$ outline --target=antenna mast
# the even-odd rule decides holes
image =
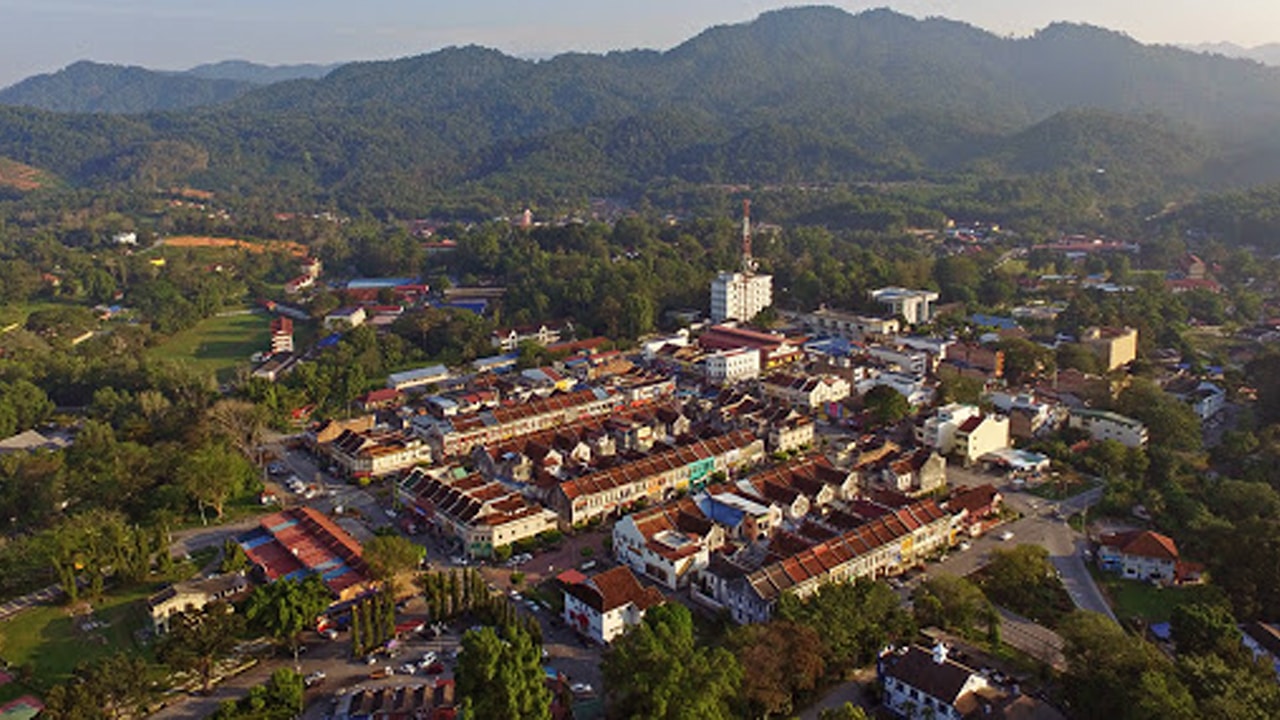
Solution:
[[[744,199],[743,204],[742,249],[742,264],[743,272],[747,274],[752,274],[758,268],[752,254],[752,244],[750,220],[750,199]]]

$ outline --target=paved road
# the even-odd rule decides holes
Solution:
[[[986,564],[991,549],[1009,544],[1036,544],[1046,548],[1066,590],[1077,607],[1102,614],[1115,620],[1115,616],[1085,565],[1083,552],[1087,544],[1086,538],[1068,525],[1065,519],[1094,505],[1101,499],[1103,488],[1098,487],[1059,502],[1046,500],[1026,492],[1004,487],[1001,491],[1008,506],[1022,513],[1023,518],[1003,526],[1000,530],[973,541],[970,551],[954,553],[937,566],[936,571],[965,576]],[[948,478],[953,484],[970,485],[999,482],[999,477],[966,469],[948,467]],[[1013,532],[1014,536],[1008,543],[998,540],[999,534],[1005,531]]]

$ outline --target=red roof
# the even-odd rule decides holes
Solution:
[[[1177,562],[1179,555],[1175,542],[1167,536],[1151,531],[1130,531],[1104,535],[1101,539],[1102,544],[1115,548],[1124,555],[1128,555]]]

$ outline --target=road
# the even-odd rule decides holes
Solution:
[[[954,552],[931,571],[963,576],[972,573],[987,563],[991,549],[1011,544],[1034,544],[1047,548],[1051,561],[1060,574],[1064,586],[1076,607],[1117,619],[1085,566],[1084,557],[1087,539],[1067,525],[1066,518],[1083,511],[1101,500],[1102,490],[1100,486],[1056,503],[1008,486],[1000,488],[1007,506],[1022,513],[1023,517],[971,542],[971,549],[963,552]],[[948,467],[948,480],[954,485],[975,485],[1001,482],[999,477],[962,468]],[[997,539],[1003,531],[1013,532],[1013,538],[1006,543]]]

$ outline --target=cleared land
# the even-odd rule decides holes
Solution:
[[[1188,602],[1215,602],[1221,591],[1209,585],[1192,585],[1177,587],[1166,587],[1142,581],[1124,579],[1110,573],[1104,573],[1091,566],[1090,570],[1107,597],[1117,617],[1122,620],[1138,617],[1150,624],[1168,622],[1175,607]]]
[[[266,314],[255,312],[206,319],[190,329],[177,334],[164,343],[148,351],[150,357],[190,363],[199,370],[216,375],[220,381],[228,379],[236,367],[248,365],[253,353],[268,350],[270,343],[270,319]]]
[[[48,174],[36,168],[4,157],[0,157],[0,186],[7,186],[23,192],[33,191],[41,188],[49,182],[50,178]]]
[[[201,236],[177,236],[163,239],[162,244],[167,247],[188,248],[216,248],[239,249],[247,250],[254,253],[261,253],[271,251],[283,251],[298,257],[306,257],[309,252],[305,246],[291,241],[268,241],[260,242],[237,239]]]

